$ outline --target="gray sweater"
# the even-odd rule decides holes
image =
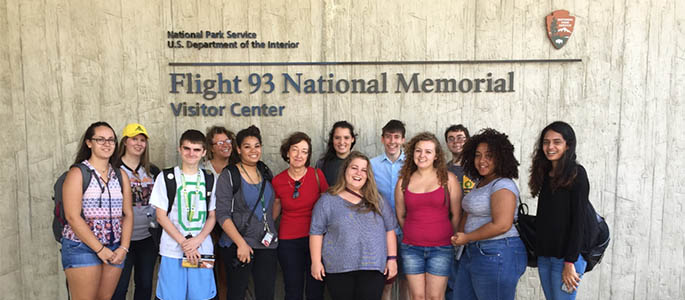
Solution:
[[[249,216],[252,212],[253,206],[248,206],[246,201],[243,186],[234,196],[233,191],[233,184],[240,184],[240,182],[233,183],[228,168],[224,168],[217,181],[216,192],[216,216],[218,225],[222,225],[227,219],[231,219],[239,231],[243,230],[244,224],[248,221]],[[256,249],[276,249],[279,244],[276,237],[267,248],[260,242],[264,234],[264,223],[257,215],[253,215],[246,229],[241,234],[250,247]],[[271,195],[270,199],[265,199],[268,203],[266,211],[267,218],[267,222],[272,233],[277,236],[277,230],[272,216],[274,199],[273,198],[274,192],[268,193],[264,192],[264,196]],[[218,244],[223,247],[229,247],[233,242],[224,231]],[[265,189],[273,189],[271,184],[268,181]],[[261,209],[258,205],[257,209]]]

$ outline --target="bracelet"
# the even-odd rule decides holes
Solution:
[[[387,260],[397,260],[397,256],[387,256]]]
[[[105,245],[103,244],[101,248],[95,253],[98,254],[104,249]]]
[[[123,246],[118,247],[121,248],[127,253],[129,253],[129,249]]]

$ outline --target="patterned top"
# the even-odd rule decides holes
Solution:
[[[138,165],[134,170],[125,164],[122,164],[120,169],[128,175],[131,187],[133,208],[133,228],[131,240],[133,241],[137,241],[145,239],[151,236],[149,230],[148,230],[150,222],[156,220],[155,210],[149,203],[149,199],[153,188],[154,180],[151,175],[145,169],[142,165]]]
[[[123,216],[122,208],[123,202],[122,188],[112,166],[108,165],[107,183],[105,183],[98,171],[85,159],[82,163],[92,170],[92,174],[90,182],[82,197],[82,212],[85,219],[86,223],[100,243],[107,245],[115,243],[120,241],[122,232],[121,224]],[[69,224],[66,224],[63,230],[62,236],[70,240],[77,242],[81,241],[76,235]]]

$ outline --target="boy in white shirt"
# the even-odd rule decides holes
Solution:
[[[215,211],[216,199],[214,195],[214,188],[209,192],[205,191],[207,185],[213,186],[213,179],[209,180],[212,175],[204,172],[199,166],[200,162],[206,153],[205,140],[204,134],[196,130],[188,130],[181,135],[179,151],[182,159],[182,164],[172,169],[167,169],[157,178],[150,197],[150,204],[156,208],[157,220],[164,230],[161,237],[160,246],[161,263],[159,269],[156,296],[161,300],[190,299],[211,299],[216,295],[216,291],[213,270],[206,268],[191,268],[182,266],[182,262],[185,257],[191,264],[196,264],[203,258],[213,258],[213,244],[209,235],[215,224]],[[171,202],[171,209],[168,214],[170,200],[167,195],[167,182],[176,184],[175,197]]]

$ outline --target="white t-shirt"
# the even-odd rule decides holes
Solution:
[[[205,183],[204,174],[199,170],[197,174],[191,175],[183,175],[179,167],[174,167],[174,173],[177,189],[176,196],[171,211],[168,215],[169,218],[179,232],[185,236],[189,234],[195,236],[199,234],[204,226],[208,215],[205,195]],[[160,173],[155,182],[150,199],[150,204],[155,207],[164,210],[168,210],[168,203],[164,174]],[[160,255],[172,258],[183,258],[183,251],[180,245],[163,230],[160,243]],[[213,255],[213,244],[210,236],[208,235],[201,245],[199,249],[200,254]],[[216,200],[215,193],[216,185],[214,185],[211,195],[209,208],[210,212],[216,209]]]

